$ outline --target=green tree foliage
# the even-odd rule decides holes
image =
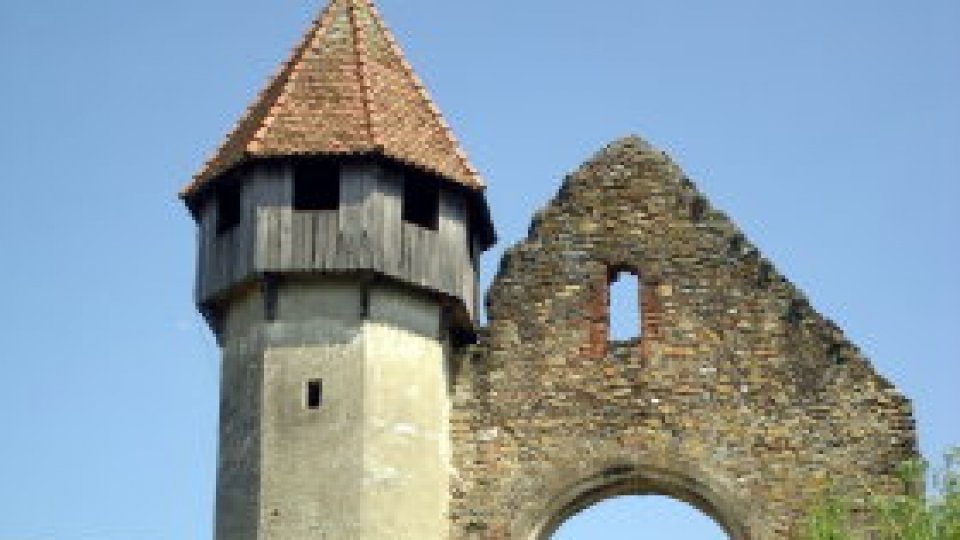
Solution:
[[[802,538],[806,540],[850,540],[863,538],[873,540],[960,540],[960,448],[956,448],[945,455],[943,467],[933,470],[924,461],[908,462],[901,467],[900,475],[906,495],[870,495],[863,501],[856,502],[842,496],[829,496],[816,506],[807,519]],[[922,487],[925,481],[928,488],[925,496]],[[863,525],[864,518],[868,519],[869,525]]]

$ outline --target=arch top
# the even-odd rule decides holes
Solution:
[[[663,495],[688,504],[710,518],[725,531],[731,540],[751,540],[747,504],[731,493],[708,481],[709,475],[689,467],[678,466],[680,462],[667,465],[623,461],[608,463],[593,472],[567,484],[548,497],[540,510],[521,526],[527,533],[519,537],[525,540],[548,540],[565,521],[586,508],[611,498],[628,495]]]

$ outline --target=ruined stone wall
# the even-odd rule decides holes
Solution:
[[[790,538],[807,504],[831,478],[844,484],[885,491],[899,489],[892,475],[897,464],[915,453],[916,443],[910,403],[879,375],[833,323],[814,312],[802,295],[764,259],[725,216],[711,207],[666,155],[631,137],[611,145],[566,179],[557,197],[535,217],[527,239],[507,251],[488,297],[489,324],[477,345],[461,351],[456,363],[452,424],[454,463],[451,518],[454,539],[507,538],[524,540],[547,537],[556,524],[583,507],[608,496],[630,493],[661,493],[688,501],[715,518],[735,538]],[[624,342],[608,341],[607,289],[610,273],[620,270],[636,271],[642,283],[643,324],[639,340]]]

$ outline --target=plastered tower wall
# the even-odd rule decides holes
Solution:
[[[346,279],[325,278],[302,281],[291,280],[277,286],[275,318],[266,321],[263,293],[253,288],[231,309],[225,326],[216,538],[220,540],[378,539],[448,538],[449,412],[446,349],[439,304],[431,297],[404,287],[385,283],[369,284]],[[305,388],[308,381],[322,381],[322,403],[318,409],[307,408]]]
[[[727,218],[710,205],[674,163],[638,138],[628,138],[611,145],[564,180],[558,195],[534,217],[527,239],[507,250],[487,298],[489,323],[478,345],[459,353],[452,425],[454,456],[452,536],[457,539],[546,539],[560,522],[591,503],[620,494],[657,493],[687,501],[714,518],[734,540],[793,538],[809,503],[831,480],[849,488],[888,492],[903,489],[895,477],[896,465],[916,454],[916,441],[910,403],[876,371],[834,324],[816,313],[799,291],[766,261]],[[638,339],[618,343],[609,339],[607,298],[610,276],[620,270],[640,277],[642,316]]]

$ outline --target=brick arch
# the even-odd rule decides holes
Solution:
[[[897,464],[916,455],[916,441],[910,403],[878,373],[835,324],[815,312],[803,295],[765,260],[728,218],[710,206],[672,161],[636,138],[611,145],[566,179],[557,196],[535,216],[528,237],[507,251],[487,298],[489,321],[477,344],[455,355],[451,425],[454,474],[451,483],[452,540],[539,540],[557,521],[597,498],[643,488],[691,502],[727,528],[734,539],[769,540],[795,537],[806,509],[830,478],[852,489],[887,493],[903,489],[894,477]],[[610,270],[625,267],[639,272],[646,307],[640,344],[607,340],[606,296]]]
[[[625,459],[620,461],[601,464],[593,473],[567,483],[559,490],[547,498],[543,508],[536,512],[533,522],[525,525],[531,530],[524,536],[526,540],[548,540],[564,522],[582,510],[611,498],[628,495],[663,495],[690,505],[710,518],[727,533],[730,540],[751,540],[750,527],[749,505],[711,479],[708,473],[693,466],[676,462],[666,463],[645,463],[636,459]]]

